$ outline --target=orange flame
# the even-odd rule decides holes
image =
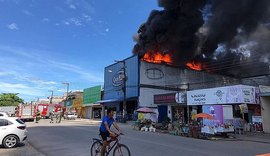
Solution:
[[[161,52],[147,51],[149,52],[145,53],[142,59],[143,60],[148,62],[157,63],[163,63],[172,64],[172,59],[170,55],[168,54],[162,54]]]
[[[199,62],[196,62],[192,61],[194,62],[189,62],[185,65],[191,69],[201,71],[203,68],[203,64]]]

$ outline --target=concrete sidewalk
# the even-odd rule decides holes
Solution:
[[[231,135],[233,137],[228,138],[212,137],[214,138],[209,140],[220,140],[237,141],[248,141],[261,143],[265,143],[270,144],[270,134],[266,133],[254,132],[246,132],[245,134],[241,134]],[[101,123],[101,119],[81,119],[79,118],[75,120],[63,120],[63,123],[77,123],[93,125],[97,125]],[[133,121],[127,121],[126,123],[122,123],[118,122],[118,123],[120,127],[124,127],[129,129],[133,129]],[[157,133],[159,133],[158,131]]]
[[[265,143],[270,144],[270,134],[268,133],[255,132],[251,133],[247,133],[243,135],[236,135],[236,139],[242,141],[249,141],[254,142]]]
[[[232,136],[228,138],[216,137],[211,137],[213,138],[208,140],[218,140],[239,141],[248,141],[261,143],[265,143],[270,144],[270,135],[269,133],[255,132],[247,132],[244,134],[239,134],[233,135],[235,134],[229,135]],[[133,122],[131,121],[126,122],[128,123],[119,123],[120,126],[130,127],[128,128],[132,129]],[[159,132],[157,131],[157,133],[161,133]]]

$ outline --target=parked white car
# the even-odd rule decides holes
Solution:
[[[66,117],[67,120],[75,120],[77,117],[76,113],[68,113]]]
[[[7,148],[11,148],[16,147],[16,145],[20,142],[24,141],[27,137],[26,132],[27,132],[25,123],[19,119],[14,117],[0,117],[0,145],[2,145]]]
[[[0,111],[0,118],[4,118],[9,117],[9,114],[6,112],[4,112]]]

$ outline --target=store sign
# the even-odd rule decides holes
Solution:
[[[259,104],[258,88],[250,86],[240,85],[236,85],[234,86],[221,87],[215,88],[198,90],[190,91],[187,92],[187,101],[188,105],[198,105],[217,104],[229,104],[242,103],[255,104]]]
[[[262,116],[252,116],[252,122],[255,123],[262,123]]]
[[[184,93],[172,93],[168,94],[164,94],[154,95],[154,103],[157,104],[162,104],[177,103],[186,103],[186,94]]]
[[[270,93],[270,86],[266,86],[260,85],[259,88],[260,89],[260,93]]]
[[[125,77],[124,72],[125,71],[121,70],[117,72],[114,76],[112,80],[112,82],[113,86],[118,87],[116,86],[121,86],[123,84],[124,80]]]
[[[92,104],[96,102],[97,101],[101,100],[101,86],[99,85],[100,86],[95,86],[90,88],[84,89],[83,96],[83,104]]]

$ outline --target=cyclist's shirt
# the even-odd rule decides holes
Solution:
[[[100,131],[103,132],[107,132],[106,128],[104,123],[107,122],[109,127],[110,128],[114,121],[114,118],[113,117],[109,118],[107,117],[109,116],[105,116],[102,121],[100,128]]]

